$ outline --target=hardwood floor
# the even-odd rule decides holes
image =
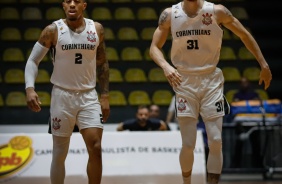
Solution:
[[[280,181],[229,181],[219,182],[219,184],[280,184],[282,183],[281,179]]]
[[[282,177],[280,176],[273,176],[273,178],[268,180],[264,180],[261,174],[224,174],[221,177],[221,182],[220,180],[219,184],[282,184]]]

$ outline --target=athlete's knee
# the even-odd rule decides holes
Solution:
[[[190,137],[186,137],[186,138],[182,140],[182,151],[189,152],[193,152],[195,148],[195,143],[196,145],[195,141],[196,143],[196,138],[192,137],[188,138]]]
[[[55,162],[57,164],[63,164],[65,162],[67,155],[59,154],[55,154],[57,155],[53,155],[52,160],[52,162]]]
[[[208,141],[209,147],[210,152],[221,152],[222,148],[222,140],[220,136],[216,137],[209,138],[211,139]]]
[[[53,136],[53,161],[60,162],[64,162],[67,156],[68,152],[69,145],[70,139],[69,137],[61,137]]]
[[[93,141],[91,145],[88,146],[88,149],[89,157],[94,157],[92,156],[97,157],[102,157],[102,153],[101,142],[102,141],[96,140],[94,141]]]
[[[207,118],[209,119],[204,118],[205,126],[206,126],[206,130],[208,138],[208,144],[210,152],[220,152],[222,148],[222,135],[221,137],[222,131],[222,117],[218,117],[214,118]]]
[[[182,151],[189,152],[193,152],[195,148],[195,146],[191,144],[182,144]]]

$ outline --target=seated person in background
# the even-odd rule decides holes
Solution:
[[[160,116],[160,107],[158,105],[154,104],[153,104],[149,106],[149,118],[154,118],[161,119]]]
[[[251,87],[251,85],[249,81],[246,77],[242,77],[240,83],[240,87],[238,88],[240,88],[238,92],[234,94],[233,101],[248,100],[258,100],[260,99],[258,93],[255,92]]]
[[[234,156],[232,164],[231,162],[231,167],[236,168],[244,167],[242,164],[243,160],[242,159],[242,155],[244,142],[245,141],[240,139],[240,134],[241,134],[248,131],[248,130],[253,127],[248,126],[244,126],[243,127],[242,122],[236,122],[235,131],[237,137],[235,145],[235,152]],[[247,78],[243,77],[242,77],[239,84],[240,88],[238,92],[234,94],[233,99],[233,101],[250,100],[260,100],[258,93],[257,93],[251,88],[251,84]],[[262,159],[260,141],[260,133],[259,131],[255,131],[249,135],[251,136],[249,137],[252,149],[252,167],[257,168],[263,168]]]
[[[167,126],[166,126],[165,122],[159,119],[153,118],[149,118],[149,110],[147,106],[143,106],[143,105],[138,107],[136,115],[136,118],[127,120],[123,122],[119,123],[118,128],[117,126],[117,131],[122,131],[126,130],[133,131],[150,131],[167,130]]]
[[[245,100],[260,100],[259,94],[257,93],[252,89],[250,81],[245,77],[242,77],[239,84],[239,88],[238,92],[236,92],[233,96],[232,101],[235,102]],[[231,114],[225,116],[225,122],[227,122],[229,123],[233,121],[236,115],[235,115],[231,113]]]
[[[153,104],[149,106],[149,118],[163,119],[161,117],[160,107],[158,106],[159,105]],[[167,130],[170,130],[170,128],[168,124],[168,123],[165,122],[167,127]]]

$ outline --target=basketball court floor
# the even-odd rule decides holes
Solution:
[[[219,182],[219,184],[280,184],[282,183],[281,179],[280,181],[229,181]]]
[[[221,179],[222,180],[218,183],[221,184],[282,184],[282,176],[280,175],[274,175],[272,179],[264,180],[261,174],[222,174]]]

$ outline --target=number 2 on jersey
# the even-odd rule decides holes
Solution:
[[[75,56],[75,64],[82,64],[82,54],[80,53],[76,53]]]
[[[187,48],[188,50],[195,49],[199,49],[198,44],[198,40],[187,40]]]

